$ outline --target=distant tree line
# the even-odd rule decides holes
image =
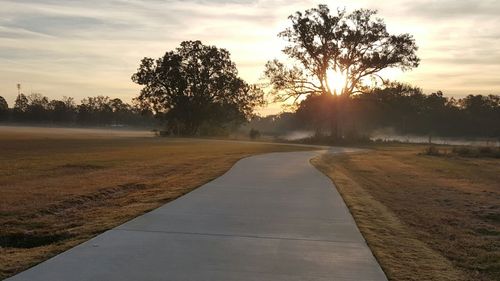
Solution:
[[[291,131],[302,130],[310,130],[310,126],[306,125],[305,122],[299,121],[296,112],[282,112],[282,113],[265,116],[254,116],[249,123],[244,126],[243,129],[248,130],[252,129],[257,130],[261,133],[266,135],[278,137],[286,134]]]
[[[0,122],[39,124],[91,126],[108,126],[112,125],[119,126],[151,126],[155,123],[152,112],[133,104],[129,104],[118,98],[113,99],[106,96],[85,97],[78,105],[72,97],[64,97],[60,100],[56,99],[52,100],[42,94],[34,93],[27,95],[20,93],[17,97],[12,107],[9,107],[5,99],[0,96]]]
[[[390,128],[394,132],[404,135],[423,135],[457,137],[500,137],[500,95],[470,95],[459,99],[445,97],[441,91],[429,94],[424,94],[421,89],[404,84],[394,83],[385,88],[376,88],[367,93],[355,95],[344,101],[341,109],[347,117],[338,121],[342,128],[340,138],[349,139],[366,136],[377,130]],[[330,134],[333,120],[337,115],[333,112],[335,97],[331,95],[310,95],[298,104],[295,111],[271,116],[254,118],[249,126],[260,130],[264,133],[282,133],[292,130],[305,130],[312,131],[319,136],[325,136]]]
[[[455,136],[500,137],[500,95],[471,95],[458,99],[446,97],[439,91],[429,94],[424,94],[421,89],[402,84],[396,84],[383,89],[377,88],[368,93],[357,95],[346,105],[348,114],[354,117],[348,128],[369,131],[380,128],[392,128],[397,132],[402,134],[448,136]]]

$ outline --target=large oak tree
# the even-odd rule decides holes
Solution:
[[[209,127],[215,130],[232,125],[237,125],[249,118],[254,108],[263,102],[263,93],[256,86],[250,85],[240,78],[236,67],[230,58],[230,53],[226,50],[211,46],[204,45],[199,41],[185,41],[175,50],[166,52],[164,56],[158,59],[144,58],[137,72],[132,77],[133,81],[143,86],[138,101],[145,107],[151,108],[157,116],[161,116],[165,120],[169,130],[173,133],[187,135],[199,134],[202,127]]]
[[[377,11],[362,9],[348,13],[344,10],[338,10],[333,14],[325,4],[318,7],[301,12],[297,12],[289,17],[292,25],[277,35],[289,43],[282,51],[288,58],[287,63],[276,60],[269,61],[266,65],[265,75],[268,79],[271,89],[277,100],[283,101],[291,98],[297,101],[302,97],[312,95],[332,95],[346,98],[353,94],[365,92],[367,81],[375,79],[385,80],[380,76],[380,71],[387,68],[398,68],[404,70],[408,70],[418,66],[419,60],[416,54],[417,47],[412,36],[408,34],[393,35],[389,33],[383,20],[375,16]],[[331,132],[337,137],[337,116]],[[334,102],[335,108],[331,109],[336,116],[339,102]],[[343,79],[331,79],[333,74]],[[341,83],[333,86],[332,83]]]

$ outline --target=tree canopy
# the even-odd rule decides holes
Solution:
[[[263,93],[258,87],[250,85],[238,77],[238,71],[227,50],[211,46],[204,45],[199,41],[185,41],[175,50],[166,52],[164,56],[158,59],[144,58],[141,63],[136,73],[132,76],[132,80],[143,87],[138,98],[143,107],[151,108],[155,114],[165,120],[168,130],[176,134],[191,135],[200,134],[203,128],[218,129],[229,126],[236,126],[250,117],[254,108],[263,102]]]
[[[3,120],[7,118],[8,116],[9,110],[8,105],[5,99],[1,96],[0,97],[0,120]]]
[[[417,47],[412,36],[408,34],[393,35],[389,33],[383,20],[375,17],[377,11],[361,9],[348,13],[344,10],[339,10],[332,14],[326,5],[320,5],[316,8],[309,9],[304,12],[297,12],[289,17],[292,24],[278,35],[289,43],[283,50],[292,63],[288,65],[277,60],[269,61],[266,65],[265,76],[269,79],[272,90],[278,100],[293,98],[297,100],[302,96],[312,94],[336,94],[348,96],[352,94],[365,91],[364,82],[370,79],[384,79],[378,74],[382,70],[388,68],[398,68],[406,71],[419,65],[419,59],[416,54]],[[337,75],[343,78],[332,81],[332,75]],[[332,85],[332,83],[341,83],[341,85]]]

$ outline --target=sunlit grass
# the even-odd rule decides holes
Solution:
[[[393,146],[375,146],[375,150],[362,154],[327,156],[315,159],[313,163],[334,180],[339,190],[354,216],[359,227],[368,243],[390,280],[498,280],[500,264],[500,246],[497,239],[500,234],[500,211],[499,206],[500,188],[497,177],[500,173],[500,160],[492,158],[439,157],[424,155],[425,145],[395,145]]]

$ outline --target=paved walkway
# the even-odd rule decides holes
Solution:
[[[226,174],[184,196],[153,211],[128,222],[11,278],[11,280],[45,280],[49,281],[68,280],[209,280],[274,280],[349,280],[353,281],[372,280],[387,280],[356,226],[346,206],[330,180],[310,165],[309,160],[319,152],[292,152],[288,153],[275,153],[251,157],[241,160]],[[336,154],[343,149],[333,149]]]

